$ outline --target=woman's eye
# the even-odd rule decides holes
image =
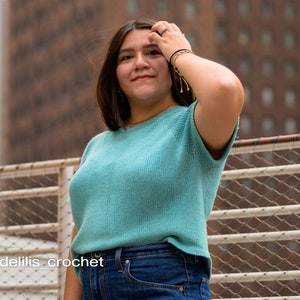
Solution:
[[[155,49],[156,50],[150,50],[148,53],[148,55],[152,55],[151,56],[155,55],[159,55],[162,53],[160,51]]]
[[[120,61],[126,61],[132,58],[134,56],[130,55],[125,55],[121,57],[120,56]]]

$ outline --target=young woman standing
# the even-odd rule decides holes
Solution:
[[[210,299],[209,284],[211,273],[211,260],[208,249],[206,222],[212,208],[225,162],[236,135],[238,119],[243,105],[243,90],[239,79],[229,70],[219,64],[196,55],[192,50],[190,44],[177,25],[164,21],[155,22],[143,19],[129,22],[120,28],[112,38],[98,81],[97,98],[104,119],[109,129],[93,138],[84,151],[80,168],[73,178],[70,187],[70,202],[75,224],[71,249],[73,259],[85,258],[85,264],[74,269],[70,267],[67,272],[65,291],[65,300],[70,299]],[[104,263],[93,267],[88,262],[101,257]]]

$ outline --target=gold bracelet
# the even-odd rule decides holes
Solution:
[[[176,50],[170,57],[170,63],[173,67],[174,68],[176,69],[176,67],[175,63],[177,59],[181,54],[188,53],[194,54],[194,52],[192,50],[188,49],[178,49],[180,50]]]
[[[170,58],[170,63],[173,67],[175,71],[179,76],[180,89],[180,93],[183,93],[183,83],[182,83],[183,81],[186,87],[186,90],[189,91],[190,89],[188,82],[186,80],[179,70],[176,66],[175,64],[176,60],[181,54],[185,53],[189,53],[194,54],[194,53],[192,50],[188,49],[179,49],[172,54]]]

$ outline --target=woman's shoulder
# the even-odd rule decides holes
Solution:
[[[170,113],[169,118],[171,119],[169,119],[172,123],[172,128],[174,125],[178,125],[179,128],[185,124],[186,125],[190,123],[190,120],[193,120],[195,107],[198,101],[196,100],[188,106],[179,106],[177,107]],[[176,121],[176,122],[173,121],[177,120]]]
[[[195,101],[190,104],[191,105],[185,106],[178,106],[178,109],[173,111],[175,116],[178,115],[182,115],[182,116],[186,115],[193,114],[195,107],[198,101],[196,99]]]
[[[85,148],[82,156],[82,160],[84,160],[93,149],[98,148],[98,145],[104,141],[106,137],[110,132],[111,131],[104,131],[100,133],[99,133],[90,139]]]

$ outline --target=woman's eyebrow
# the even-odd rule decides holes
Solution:
[[[148,43],[150,44],[146,44],[142,46],[143,49],[154,48],[158,48],[157,44],[155,43]],[[134,48],[122,48],[124,49],[120,49],[119,54],[126,52],[130,52],[134,51]]]

